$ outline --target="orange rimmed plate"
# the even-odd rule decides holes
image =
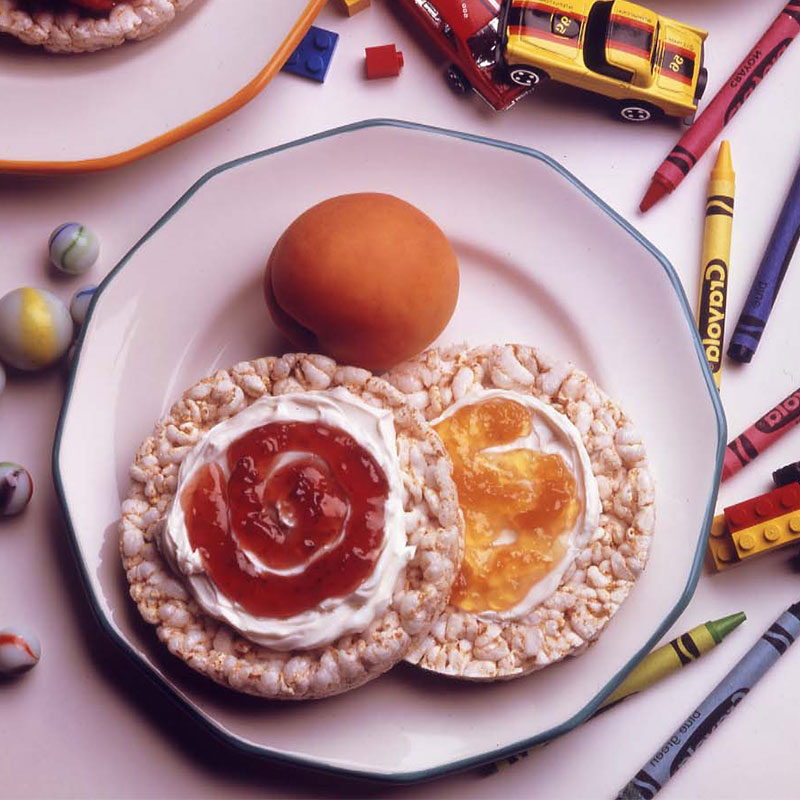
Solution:
[[[326,0],[235,0],[196,0],[163,31],[145,42],[132,42],[107,51],[67,56],[55,55],[18,43],[10,37],[0,37],[0,172],[38,174],[86,172],[112,168],[137,160],[196,133],[231,114],[256,96],[285,62]]]

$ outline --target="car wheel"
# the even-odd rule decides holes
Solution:
[[[460,68],[455,65],[451,64],[448,68],[445,74],[445,78],[451,90],[455,93],[460,95],[464,95],[470,90],[471,86],[468,80]]]
[[[708,70],[702,67],[699,72],[695,93],[695,101],[699,101],[702,97],[706,89],[708,77]]]
[[[515,84],[521,86],[531,88],[535,87],[547,78],[547,74],[541,70],[525,65],[513,65],[508,67],[507,74],[510,81]]]
[[[646,103],[630,101],[623,101],[618,105],[617,114],[619,118],[627,122],[638,123],[648,122],[658,114],[658,109]]]

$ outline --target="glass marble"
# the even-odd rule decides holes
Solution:
[[[96,292],[98,287],[93,284],[88,284],[78,289],[72,297],[69,308],[70,314],[76,326],[80,327],[84,324],[92,298]]]
[[[21,513],[26,507],[30,501],[33,493],[33,483],[30,473],[20,465],[13,462],[0,462],[0,517],[11,516]]]
[[[41,656],[41,645],[37,636],[30,630],[21,626],[14,626],[0,630],[0,675],[10,676],[19,674],[32,668],[37,664]]]
[[[49,240],[49,253],[52,264],[59,270],[67,274],[76,275],[82,274],[93,266],[99,255],[99,240],[92,230],[83,224],[75,222],[67,222],[56,228],[52,233]]]
[[[23,287],[12,291],[0,298],[0,359],[8,365],[24,371],[36,371],[50,366],[59,360],[67,351],[73,339],[74,327],[70,313],[62,301],[48,291],[29,287]]]

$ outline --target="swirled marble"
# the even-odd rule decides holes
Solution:
[[[11,291],[0,299],[0,358],[9,365],[24,371],[36,371],[52,365],[66,353],[73,339],[73,321],[64,303],[48,291],[29,287],[23,287]]]
[[[69,308],[70,314],[76,326],[80,327],[84,324],[92,298],[96,292],[98,287],[93,284],[87,284],[76,291],[71,300]]]
[[[10,676],[19,674],[32,668],[37,664],[41,656],[41,645],[37,636],[29,629],[18,626],[14,626],[0,630],[0,675]]]
[[[29,503],[33,493],[33,482],[30,474],[21,465],[11,462],[0,462],[0,516],[11,516],[21,513]]]
[[[74,222],[68,222],[57,227],[52,233],[49,240],[49,253],[52,264],[59,270],[67,274],[76,275],[82,274],[93,266],[99,255],[99,240],[93,231],[83,224]]]

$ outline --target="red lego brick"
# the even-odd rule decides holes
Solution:
[[[724,509],[724,513],[727,529],[732,534],[751,527],[796,510],[800,510],[800,484],[792,483]]]
[[[366,75],[368,79],[374,79],[398,76],[404,63],[403,54],[397,50],[394,44],[365,48],[366,60]]]

